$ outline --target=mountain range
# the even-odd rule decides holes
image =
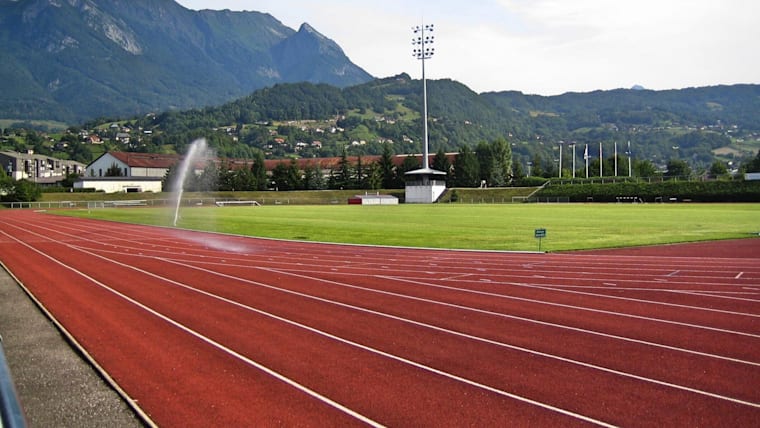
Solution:
[[[347,143],[356,154],[380,154],[384,142],[393,142],[395,153],[419,152],[421,135],[422,83],[405,74],[377,79],[349,60],[339,46],[306,23],[294,31],[270,15],[258,12],[192,11],[171,0],[0,0],[0,118],[15,121],[50,120],[93,127],[118,121],[149,132],[131,150],[180,152],[190,139],[206,135],[221,155],[244,158],[261,149],[270,157],[338,155]],[[526,162],[535,156],[554,159],[559,141],[596,145],[600,142],[632,142],[638,155],[660,164],[672,156],[689,159],[694,164],[709,165],[715,157],[728,162],[754,155],[760,146],[760,85],[734,85],[651,92],[638,85],[631,89],[566,94],[548,97],[509,91],[476,93],[457,81],[442,79],[429,82],[430,140],[432,150],[456,151],[463,146],[505,137],[512,142],[514,155]],[[293,121],[321,121],[319,126],[288,125]],[[324,132],[326,126],[340,132]],[[219,129],[235,130],[221,135]]]
[[[0,117],[15,119],[48,119],[71,123],[103,116],[122,116],[219,104],[248,94],[257,89],[283,82],[302,82],[326,83],[341,87],[367,82],[373,77],[349,60],[338,45],[305,23],[296,31],[284,25],[271,15],[263,13],[202,10],[189,10],[171,0],[0,0],[0,43],[3,53],[0,63]]]

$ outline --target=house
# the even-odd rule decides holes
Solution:
[[[182,160],[181,155],[169,154],[139,153],[124,152],[106,152],[86,167],[85,175],[74,183],[74,188],[86,188],[109,193],[120,192],[161,192],[163,179],[170,168]],[[120,175],[113,175],[117,170]]]
[[[97,135],[93,134],[86,137],[85,142],[91,144],[103,144],[103,142],[101,138]]]
[[[162,179],[170,168],[182,161],[182,156],[173,154],[136,153],[128,152],[106,152],[87,166],[86,177],[104,177],[108,175],[109,169],[118,168],[121,177],[155,177]]]
[[[43,155],[35,154],[33,150],[29,150],[25,153],[21,153],[12,151],[0,151],[0,165],[4,169],[8,176],[15,180],[25,179],[43,185],[54,185],[64,180],[68,175],[77,174],[83,174],[85,170],[85,165],[76,161],[59,159],[52,157]]]

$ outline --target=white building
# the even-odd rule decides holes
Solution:
[[[162,192],[162,179],[154,177],[82,177],[72,184],[75,189],[93,189],[107,193],[138,192]]]
[[[350,205],[398,205],[398,198],[394,196],[390,195],[382,195],[378,193],[372,194],[357,195],[347,200]]]
[[[68,175],[75,174],[83,174],[85,169],[85,164],[70,160],[65,160],[43,155],[35,154],[33,150],[29,150],[28,152],[22,153],[11,151],[0,151],[0,165],[5,171],[8,176],[15,180],[20,180],[25,179],[40,184],[55,184],[65,179]]]
[[[134,153],[128,152],[106,152],[87,166],[86,177],[106,177],[109,171],[118,168],[122,177],[154,177],[163,178],[171,167],[181,162],[182,156],[173,154]]]
[[[163,179],[170,168],[182,160],[181,155],[164,154],[119,152],[106,152],[86,167],[86,173],[81,179],[74,183],[74,188],[87,188],[108,193],[123,192],[161,192]],[[119,175],[114,175],[117,170]]]
[[[446,172],[436,170],[429,168],[423,168],[416,170],[410,171],[405,174],[405,203],[421,203],[428,204],[436,202],[446,189]]]

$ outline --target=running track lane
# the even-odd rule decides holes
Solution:
[[[310,244],[242,238],[56,217],[26,211],[0,212],[0,258],[155,421],[164,426],[226,424],[344,425],[351,422],[393,425],[565,425],[572,424],[752,426],[760,417],[760,325],[759,240],[744,240],[739,258],[722,249],[723,259],[695,257],[679,246],[668,256],[585,254],[544,255],[414,250]]]

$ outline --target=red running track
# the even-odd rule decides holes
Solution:
[[[528,426],[618,425],[639,426],[758,426],[760,409],[760,239],[620,251],[558,254],[532,254],[363,247],[267,240],[54,216],[33,211],[0,211],[0,259],[156,424],[163,426],[351,426]]]

